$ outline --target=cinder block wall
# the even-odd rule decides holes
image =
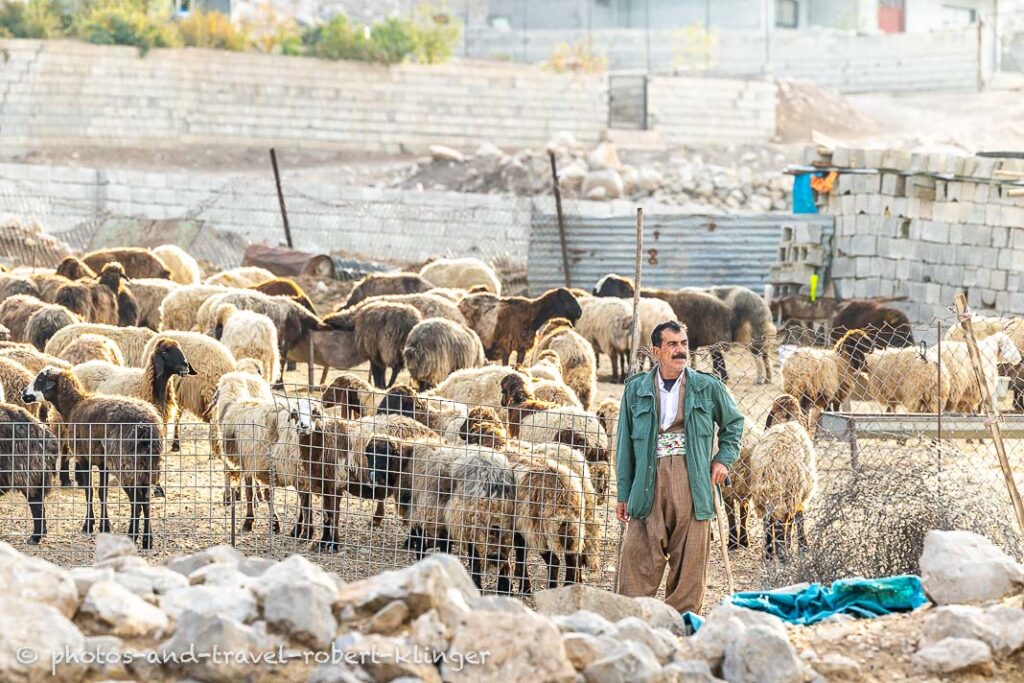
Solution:
[[[931,323],[937,316],[949,321],[949,308],[956,293],[966,291],[970,306],[982,315],[1024,315],[1024,197],[1010,197],[1009,191],[1023,186],[997,171],[1024,172],[1024,160],[909,153],[901,150],[863,150],[837,149],[831,160],[836,166],[878,170],[870,174],[842,174],[824,206],[836,219],[832,275],[842,297],[905,296],[908,300],[898,303],[916,323]]]
[[[82,145],[268,145],[274,143],[391,152],[422,150],[435,143],[471,150],[484,141],[508,148],[541,147],[557,131],[570,130],[582,143],[595,143],[608,122],[608,88],[606,75],[559,75],[540,67],[493,62],[454,62],[433,66],[405,64],[388,68],[358,63],[192,49],[154,50],[142,58],[134,48],[100,46],[68,41],[0,40],[9,57],[0,70],[0,134],[7,146]],[[693,94],[658,102],[667,130],[687,136],[681,142],[766,139],[774,130],[774,97],[747,97],[755,86],[745,81],[673,78],[659,83],[663,89]],[[717,130],[684,122],[719,119],[729,122]],[[772,88],[761,82],[758,93]]]

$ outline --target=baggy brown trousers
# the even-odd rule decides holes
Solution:
[[[707,580],[711,525],[710,520],[696,521],[685,456],[670,456],[657,459],[653,508],[646,519],[631,518],[627,524],[617,574],[617,592],[630,597],[655,597],[668,565],[665,594],[665,602],[678,611],[699,613],[702,606]]]

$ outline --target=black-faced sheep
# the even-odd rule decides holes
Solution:
[[[412,273],[398,273],[396,274],[372,274],[365,277],[357,284],[349,294],[342,307],[347,308],[351,307],[370,297],[386,295],[406,294],[427,292],[434,286],[420,275]]]
[[[27,499],[33,522],[33,531],[27,542],[31,545],[39,544],[47,532],[44,500],[55,473],[59,449],[56,435],[44,424],[23,408],[7,403],[0,403],[0,495],[9,492],[19,492]]]
[[[173,282],[184,285],[199,284],[201,277],[201,273],[198,263],[192,256],[176,245],[164,244],[153,248],[153,254],[163,263],[170,273],[169,278]]]
[[[131,519],[127,534],[135,541],[141,540],[142,549],[152,549],[152,536],[150,506],[150,489],[159,474],[164,434],[162,418],[151,405],[140,400],[126,397],[95,396],[85,392],[71,370],[46,367],[21,395],[26,403],[50,402],[62,417],[69,442],[76,457],[76,479],[86,492],[86,515],[83,532],[92,533],[95,528],[91,467],[98,467],[100,476],[100,532],[110,532],[107,504],[108,481],[111,473],[117,478],[129,499]]]
[[[425,265],[420,271],[420,276],[429,281],[433,286],[437,287],[469,289],[474,286],[482,286],[487,291],[497,295],[501,295],[501,283],[493,268],[477,258],[451,258],[449,259],[439,259]]]
[[[573,329],[570,321],[563,318],[551,318],[537,331],[532,353],[534,358],[544,350],[554,350],[558,355],[560,360],[563,382],[573,390],[584,408],[589,407],[597,392],[596,363],[592,347],[584,338]]]
[[[457,323],[439,318],[428,318],[415,325],[409,332],[402,354],[410,375],[417,384],[420,390],[427,390],[440,383],[454,371],[466,368],[482,366],[485,362],[484,350],[476,333]]]
[[[849,331],[859,329],[867,333],[872,343],[872,350],[890,347],[905,347],[914,345],[913,331],[907,315],[902,311],[894,307],[882,304],[873,300],[852,300],[845,303],[841,309],[835,314],[831,322],[831,340],[834,344]]]
[[[408,305],[383,302],[369,302],[346,312],[333,314],[324,318],[324,324],[331,329],[354,332],[354,345],[371,362],[371,372],[375,386],[382,388],[393,385],[399,372],[404,366],[403,350],[409,333],[422,320],[420,312]],[[390,381],[385,382],[385,372],[388,367],[392,369]]]
[[[123,248],[104,249],[85,254],[82,258],[83,262],[96,272],[101,272],[105,265],[114,262],[120,263],[125,274],[130,278],[159,278],[168,279],[171,274],[161,259],[148,249],[127,247]]]

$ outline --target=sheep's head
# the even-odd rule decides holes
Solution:
[[[238,310],[236,306],[232,304],[221,304],[216,308],[215,323],[213,333],[213,337],[219,341],[223,338],[224,328],[229,320]]]
[[[378,413],[399,415],[418,420],[426,410],[426,406],[415,390],[407,384],[402,383],[392,386],[379,403]]]
[[[617,274],[608,274],[600,279],[595,285],[592,291],[594,296],[603,297],[617,297],[624,298],[634,296],[634,285],[631,280]]]
[[[186,358],[180,346],[176,341],[168,339],[162,339],[157,342],[153,352],[152,359],[155,377],[168,377],[173,375],[182,376],[193,376],[198,373],[190,364]]]
[[[364,384],[360,379],[350,373],[341,373],[322,393],[320,399],[322,404],[325,409],[337,406],[342,406],[348,415],[356,419],[362,416],[362,407],[358,392],[363,388]]]
[[[792,421],[796,421],[803,422],[804,415],[798,400],[790,394],[782,394],[773,401],[766,419],[766,428],[770,428],[774,425]]]
[[[62,260],[56,269],[55,273],[71,280],[76,280],[86,278],[95,278],[96,274],[89,266],[79,259],[74,257],[69,256]]]
[[[524,403],[534,397],[531,391],[528,387],[523,376],[517,373],[510,373],[502,378],[500,385],[501,389],[501,406],[507,407]]]
[[[459,437],[469,444],[476,444],[486,447],[497,449],[503,448],[507,442],[507,433],[504,427],[497,418],[497,414],[490,407],[478,407],[471,410],[459,429]]]
[[[602,426],[607,434],[611,434],[613,425],[618,421],[620,410],[620,404],[613,399],[607,398],[602,400],[595,412],[600,421]]]
[[[865,368],[867,363],[866,356],[871,350],[873,345],[872,341],[868,334],[862,329],[854,329],[846,332],[836,343],[833,348],[836,353],[844,358],[853,372],[859,372]]]
[[[116,292],[121,292],[122,281],[130,281],[125,272],[124,267],[117,261],[105,263],[98,277],[98,282]]]
[[[394,487],[400,474],[401,462],[401,446],[390,438],[375,438],[370,440],[365,449],[366,459],[369,471],[369,483],[374,501],[384,498],[390,488]]]
[[[582,316],[582,309],[576,297],[567,288],[558,288],[549,291],[540,297],[539,301],[543,304],[542,308],[541,319],[547,319],[555,317],[564,318],[573,324]],[[534,327],[539,327],[539,322]]]
[[[319,410],[310,398],[298,398],[290,408],[289,415],[289,419],[295,430],[302,436],[307,436],[313,432],[321,415]]]
[[[55,366],[46,366],[23,391],[21,396],[22,402],[26,404],[39,403],[46,401],[53,402],[57,395],[61,382],[69,382],[81,389],[77,380],[70,370],[63,370]]]

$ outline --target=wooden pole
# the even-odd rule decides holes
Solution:
[[[312,395],[315,383],[315,366],[314,355],[315,351],[314,338],[314,332],[310,331],[308,334],[309,338],[308,347],[307,379],[309,395]]]
[[[638,311],[641,287],[643,240],[643,209],[638,206],[637,211],[636,246],[634,281],[632,336],[629,368],[627,376],[635,374],[638,368],[638,355],[640,339],[639,320]]]
[[[287,245],[290,249],[294,248],[288,218],[285,202],[282,189],[278,164],[275,149],[271,147],[270,155],[280,210],[283,222],[284,231]]]
[[[572,287],[567,250],[565,226],[559,183],[557,172],[557,166],[554,152],[549,150],[549,156],[551,169],[559,232],[560,244],[565,285],[568,289]]]
[[[984,380],[980,355],[966,298],[962,293],[954,297],[954,307],[965,334],[965,339],[978,386],[988,419],[987,420],[1012,504],[1014,508],[1019,528],[1024,531],[1024,505],[1014,479],[1013,471],[1008,459],[1002,438],[1000,422],[1001,417],[994,407],[994,401]]]

